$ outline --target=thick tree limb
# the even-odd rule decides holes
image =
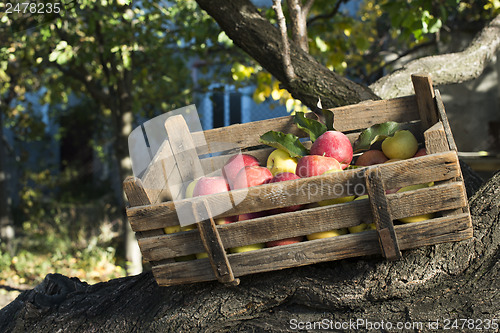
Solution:
[[[283,46],[279,30],[267,20],[249,0],[235,0],[231,1],[219,0],[197,0],[200,7],[216,20],[219,25],[234,42],[238,46],[252,57],[281,82],[294,98],[300,99],[306,105],[315,111],[317,102],[320,97],[324,108],[356,103],[368,99],[379,99],[368,88],[355,83],[329,70],[318,62],[294,43],[290,41],[290,50],[292,63],[297,79],[290,82],[285,73],[282,60]]]
[[[413,93],[413,87],[410,79],[410,75],[416,73],[431,73],[434,85],[465,82],[479,77],[487,65],[495,59],[497,53],[500,48],[500,15],[493,20],[478,34],[467,48],[461,52],[425,57],[410,62],[401,69],[383,77],[369,87],[378,95],[384,99],[394,98],[395,97],[409,95]]]

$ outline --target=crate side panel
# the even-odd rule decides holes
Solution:
[[[235,276],[240,276],[312,264],[321,262],[337,260],[353,257],[371,255],[380,253],[376,231],[372,230],[360,233],[345,235],[331,238],[305,242],[243,253],[229,255],[228,257]],[[459,241],[472,237],[471,229],[462,229],[468,226],[468,218],[465,214],[434,219],[427,222],[422,222],[399,226],[396,226],[396,233],[402,250],[444,242]],[[214,280],[215,278],[207,259],[156,266],[152,269],[159,285],[171,285]],[[457,232],[457,228],[463,230]]]
[[[350,227],[365,223],[372,223],[371,212],[368,200],[364,199],[342,204],[314,208],[301,211],[280,214],[219,226],[218,231],[225,248],[240,246],[292,237],[302,236],[317,232]],[[452,184],[440,185],[422,189],[387,195],[389,206],[394,219],[462,207],[466,204],[461,195],[461,183],[453,183]],[[145,260],[155,261],[178,256],[202,252],[204,251],[198,232],[194,230],[157,237],[143,238],[138,241]]]
[[[231,191],[232,200],[238,205],[218,215],[213,218],[229,216],[252,212],[313,202],[355,194],[362,195],[364,186],[364,170],[362,168],[308,178],[304,178],[293,181],[261,185],[244,190]],[[460,172],[457,154],[453,152],[445,152],[396,162],[373,166],[369,168],[377,168],[385,178],[385,184],[388,189],[429,182],[449,179],[459,176]],[[199,198],[181,200],[175,203],[169,202],[149,206],[133,207],[127,210],[128,217],[134,231],[156,229],[179,224],[175,205],[190,204]],[[226,193],[204,196],[210,206],[218,205],[222,200],[226,200]]]

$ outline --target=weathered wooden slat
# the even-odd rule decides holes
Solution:
[[[379,254],[380,250],[376,231],[371,230],[365,232],[340,236],[332,238],[316,240],[237,254],[232,254],[228,257],[235,276],[239,276],[306,265],[321,262],[368,255]],[[469,216],[465,214],[438,218],[427,221],[404,225],[396,226],[398,240],[402,250],[418,247],[425,245],[466,239],[471,236],[471,229],[467,227]],[[189,262],[181,262],[168,265],[161,265],[153,267],[153,272],[159,285],[168,285],[197,282],[215,280],[214,274],[210,269],[209,260],[203,259]],[[416,226],[419,232],[414,232]]]
[[[354,170],[349,170],[310,178],[298,179],[293,181],[267,184],[246,189],[228,192],[234,202],[238,202],[238,206],[216,216],[214,218],[295,205],[302,204],[351,195],[365,195],[364,168]],[[456,152],[445,152],[396,162],[377,165],[369,168],[380,168],[380,172],[384,175],[387,189],[435,181],[450,179],[459,175],[458,158]],[[133,207],[127,209],[127,215],[134,231],[156,229],[179,224],[175,206],[179,208],[182,204],[198,200],[197,198],[180,200],[175,203],[169,202],[149,206]],[[226,205],[227,193],[205,196],[210,207],[215,207],[222,202]]]
[[[123,188],[128,200],[131,207],[147,205],[151,205],[151,201],[146,191],[143,186],[142,182],[139,178],[130,176],[123,183]],[[136,233],[136,238],[139,239],[146,237],[161,235],[163,234],[163,230],[147,230]]]
[[[435,103],[434,96],[434,91],[432,85],[432,81],[429,75],[424,75],[413,74],[411,77],[414,88],[415,94],[417,98],[418,110],[422,122],[422,126],[424,131],[434,125],[438,121],[437,110]]]
[[[335,129],[343,132],[364,129],[373,125],[389,121],[394,121],[402,123],[419,120],[419,116],[415,96],[407,96],[389,100],[370,101],[364,102],[358,104],[335,108],[330,110],[334,113],[334,125]]]
[[[445,131],[444,130],[443,124],[439,121],[424,132],[425,144],[426,150],[428,154],[439,153],[449,151],[449,147]]]
[[[152,204],[155,204],[169,200],[172,200],[172,195],[169,189],[168,183],[168,179],[174,179],[178,177],[178,170],[175,165],[170,145],[168,141],[164,141],[158,150],[157,154],[154,157],[141,179],[145,190],[149,196]]]
[[[211,218],[198,223],[198,229],[201,240],[207,254],[215,276],[221,282],[233,285],[239,284],[239,279],[235,279],[220,237],[215,225],[214,220]],[[211,216],[210,210],[205,200],[201,205],[193,207],[194,213],[200,216]]]
[[[123,188],[126,195],[129,203],[131,207],[149,205],[152,203],[147,193],[144,188],[140,179],[136,177],[131,176],[127,177],[123,183]]]
[[[438,115],[440,120],[443,125],[443,128],[445,132],[449,146],[449,149],[452,150],[457,151],[457,147],[453,136],[449,122],[447,117],[442,99],[439,90],[435,89],[434,91],[435,93],[435,97]]]
[[[378,169],[372,168],[367,168],[366,173],[366,187],[369,198],[372,217],[377,229],[380,246],[384,257],[389,260],[395,260],[401,258],[401,254],[394,228],[392,215],[388,199],[386,195],[386,190],[383,178]]]
[[[363,223],[372,223],[370,202],[366,199],[346,203],[275,215],[219,226],[217,228],[225,248],[247,245],[331,230],[350,227]],[[460,182],[387,195],[388,204],[394,219],[412,216],[420,215],[426,212],[434,212],[466,206],[467,202],[462,193],[461,184]],[[155,261],[166,258],[202,252],[204,247],[196,231],[188,231],[175,234],[146,238],[139,240],[139,244],[146,260]]]

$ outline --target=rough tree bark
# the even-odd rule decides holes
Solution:
[[[496,60],[497,53],[500,49],[500,14],[478,34],[466,49],[460,52],[424,57],[410,62],[400,69],[390,74],[383,77],[373,84],[369,86],[377,95],[384,99],[388,99],[412,94],[412,87],[410,78],[411,74],[424,72],[433,74],[433,83],[436,85],[452,83],[459,83],[478,78],[482,73],[488,64]]]
[[[361,320],[390,323],[415,323],[415,331],[430,331],[429,324],[438,320],[442,330],[445,320],[466,318],[482,320],[498,318],[500,311],[498,283],[500,276],[500,172],[472,195],[480,182],[464,164],[463,171],[471,198],[469,202],[474,226],[474,237],[466,241],[429,246],[404,252],[401,261],[388,262],[378,256],[338,261],[242,277],[240,286],[229,287],[216,282],[158,288],[150,272],[89,286],[77,279],[55,274],[47,276],[43,282],[32,290],[22,293],[16,300],[0,311],[0,332],[245,332],[255,331],[286,332],[293,328],[294,321],[313,322],[325,319],[340,323]]]

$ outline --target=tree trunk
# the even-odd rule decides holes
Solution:
[[[168,287],[157,287],[151,272],[98,284],[91,285],[56,274],[48,275],[44,281],[32,290],[23,293],[0,312],[0,331],[5,332],[197,332],[245,332],[254,331],[285,332],[319,322],[326,327],[344,331],[367,331],[370,326],[391,325],[394,331],[399,323],[413,327],[404,331],[436,331],[434,324],[443,329],[445,324],[452,328],[453,320],[457,320],[458,329],[450,331],[466,331],[471,326],[485,328],[493,325],[492,319],[500,317],[500,309],[498,284],[500,263],[500,172],[493,177],[469,199],[474,228],[474,238],[462,242],[442,244],[404,251],[402,260],[389,262],[378,256],[343,260],[242,277],[240,286],[230,287],[214,282]],[[470,174],[465,165],[462,169],[470,195],[477,189],[478,179]],[[464,323],[461,319],[475,320]]]
[[[10,213],[10,197],[8,189],[8,176],[9,172],[7,158],[6,139],[4,135],[3,112],[0,115],[0,243],[5,243],[9,246],[15,235],[14,233],[13,220]],[[0,102],[0,107],[3,107],[2,102]]]
[[[367,99],[380,99],[366,87],[357,84],[331,71],[321,64],[298,46],[290,40],[290,56],[293,68],[297,78],[291,81],[287,79],[283,64],[283,44],[279,30],[267,20],[249,0],[196,0],[200,7],[216,20],[219,25],[234,42],[238,46],[252,57],[282,83],[284,87],[291,93],[293,97],[300,100],[314,111],[319,98],[321,98],[322,106],[326,108],[350,104],[354,104]]]

